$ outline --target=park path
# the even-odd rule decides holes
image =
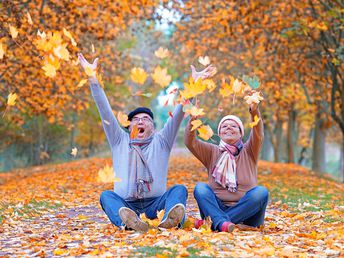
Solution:
[[[284,256],[321,257],[327,256],[338,257],[343,255],[344,237],[343,217],[344,213],[343,185],[324,178],[319,178],[304,168],[294,165],[259,162],[259,182],[270,190],[270,200],[266,217],[266,224],[264,229],[247,231],[236,229],[233,234],[210,232],[207,226],[201,230],[192,229],[192,220],[198,216],[197,206],[192,194],[193,188],[196,182],[207,180],[206,172],[200,163],[188,153],[176,151],[171,156],[168,185],[183,184],[189,188],[189,197],[187,205],[188,223],[185,229],[161,231],[152,227],[157,221],[152,221],[150,231],[145,234],[119,230],[111,225],[99,205],[100,192],[113,188],[111,183],[101,183],[97,181],[98,170],[107,164],[111,165],[111,159],[95,158],[75,161],[67,163],[43,166],[17,171],[16,177],[2,175],[1,196],[0,257],[27,256],[33,257],[68,256],[154,256],[167,257],[179,256],[197,256],[204,255],[212,257]],[[311,193],[317,193],[317,199],[312,197]]]

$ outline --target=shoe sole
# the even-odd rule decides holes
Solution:
[[[185,209],[184,205],[180,204],[178,204],[172,208],[169,212],[165,220],[161,222],[158,226],[158,227],[167,229],[175,227],[181,222],[184,217],[185,213]]]
[[[119,211],[119,215],[122,220],[122,221],[127,227],[136,231],[143,232],[147,232],[148,230],[148,224],[140,220],[135,212],[128,208],[124,207],[121,207]]]
[[[230,224],[228,227],[228,232],[231,233],[232,233],[235,228],[235,224]]]

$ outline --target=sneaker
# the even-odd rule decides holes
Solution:
[[[165,219],[159,223],[158,227],[167,229],[175,227],[177,227],[179,223],[183,220],[185,213],[185,207],[184,205],[179,203],[172,207],[168,213]]]
[[[223,223],[221,227],[221,232],[229,232],[229,233],[233,232],[233,231],[235,228],[235,224],[229,221],[227,221]]]
[[[136,231],[143,232],[147,232],[148,230],[148,224],[142,221],[137,215],[134,211],[126,207],[121,207],[119,210],[119,215],[122,221],[126,226],[127,227]]]
[[[195,229],[199,229],[204,223],[204,220],[200,219],[195,219],[194,226]]]

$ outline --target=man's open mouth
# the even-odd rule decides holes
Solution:
[[[138,130],[139,134],[143,134],[145,130],[144,128],[139,128]]]

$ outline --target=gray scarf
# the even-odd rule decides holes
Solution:
[[[144,198],[144,193],[150,191],[150,185],[153,181],[152,175],[146,160],[143,155],[142,150],[148,146],[151,142],[153,138],[153,134],[151,136],[143,140],[130,140],[129,163],[129,197],[132,198],[140,199]]]

